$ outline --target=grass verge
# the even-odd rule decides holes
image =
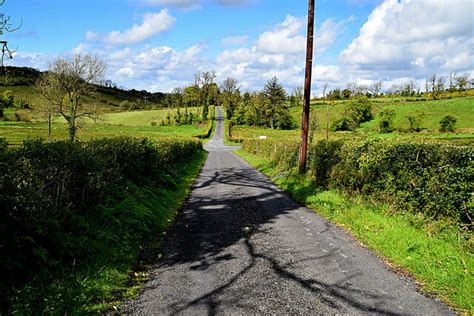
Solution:
[[[207,155],[205,151],[201,151],[194,159],[176,166],[175,174],[180,176],[175,178],[172,187],[148,186],[139,187],[135,186],[129,187],[127,193],[119,192],[103,205],[104,211],[111,212],[130,212],[130,210],[138,210],[143,213],[154,214],[158,220],[145,245],[129,244],[121,244],[119,248],[103,244],[103,252],[100,256],[82,264],[80,269],[75,269],[74,265],[70,267],[61,267],[55,275],[39,276],[17,293],[12,310],[12,314],[72,314],[101,314],[117,310],[123,300],[134,298],[139,292],[147,276],[145,272],[140,271],[140,255],[143,249],[158,249],[169,227],[188,195],[192,184],[197,177]],[[157,255],[159,252],[151,252]]]
[[[384,258],[391,267],[403,273],[408,273],[416,278],[423,292],[435,296],[462,312],[474,314],[474,303],[471,296],[474,291],[474,270],[473,241],[472,236],[446,223],[440,222],[427,222],[422,218],[408,214],[391,214],[388,205],[371,204],[361,198],[349,198],[334,190],[322,191],[312,182],[308,175],[301,175],[296,172],[289,172],[282,174],[274,162],[269,161],[248,153],[239,149],[237,153],[249,163],[268,176],[279,186],[286,191],[297,201],[313,209],[320,215],[348,231],[364,244]]]

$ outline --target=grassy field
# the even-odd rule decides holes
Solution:
[[[329,139],[347,138],[356,139],[407,139],[447,141],[466,144],[474,144],[474,97],[468,96],[442,100],[435,100],[411,102],[400,102],[400,98],[395,102],[388,98],[383,101],[375,100],[372,105],[375,118],[368,122],[362,124],[360,128],[350,132],[335,132],[329,131]],[[329,118],[329,127],[336,120],[344,117],[344,109],[351,101],[324,102],[312,100],[311,112],[316,112],[317,128],[314,132],[314,141],[326,138],[326,124]],[[240,141],[250,138],[257,138],[261,136],[280,141],[298,142],[300,138],[300,130],[276,130],[265,128],[242,126],[233,126],[231,134],[234,141]],[[408,128],[408,122],[407,115],[423,113],[422,127],[425,129],[418,133],[401,132],[397,130],[391,133],[379,133],[378,128],[378,119],[377,114],[384,108],[390,108],[395,111],[394,128],[403,130]],[[440,133],[438,129],[440,120],[447,114],[457,117],[456,131],[452,133]],[[290,113],[294,121],[300,123],[302,109],[297,107],[290,107]]]
[[[252,165],[270,177],[275,183],[288,192],[299,202],[306,205],[325,218],[330,220],[349,232],[382,257],[398,272],[415,276],[424,293],[433,294],[454,307],[459,311],[472,314],[474,310],[474,303],[472,299],[472,294],[474,290],[474,258],[472,254],[472,240],[467,239],[457,228],[451,227],[442,222],[431,222],[427,223],[417,216],[408,214],[390,214],[388,205],[377,205],[369,203],[360,198],[350,198],[334,190],[324,191],[315,186],[308,175],[300,175],[296,171],[281,173],[275,163],[241,150],[236,152]]]
[[[404,98],[390,99],[392,98],[370,100],[373,107],[375,119],[362,125],[360,129],[365,130],[377,130],[378,123],[377,114],[384,108],[389,108],[395,111],[394,127],[397,129],[408,127],[407,115],[418,113],[424,113],[424,118],[422,124],[424,128],[432,130],[437,130],[439,126],[439,121],[446,115],[453,115],[458,119],[456,127],[461,130],[467,129],[471,133],[474,129],[474,96],[468,96],[466,97],[459,97],[450,99],[409,102],[403,102],[408,98]],[[329,117],[329,124],[344,116],[344,107],[352,101],[318,101],[312,100],[311,111],[316,111],[316,115],[319,128],[325,128]],[[294,120],[299,124],[301,120],[301,108],[291,107],[290,112]]]
[[[152,126],[151,123],[155,122],[159,125],[161,118],[166,118],[167,115],[173,116],[176,111],[175,109],[162,109],[161,110],[135,111],[104,114],[96,124],[90,120],[78,131],[78,138],[84,140],[96,138],[119,136],[125,136],[148,137],[150,138],[168,136],[173,137],[196,137],[205,134],[208,128],[206,123],[198,125],[168,126]],[[20,145],[23,140],[40,137],[46,139],[48,135],[48,127],[43,117],[29,122],[18,122],[0,121],[0,137],[5,137],[10,145]],[[52,140],[67,139],[67,127],[63,118],[55,118],[52,128]],[[197,113],[200,109],[190,109],[189,112]],[[5,114],[12,114],[14,110],[8,109]]]
[[[159,110],[153,110],[139,111],[127,112],[111,113],[105,114],[101,117],[101,121],[106,124],[116,125],[133,126],[151,126],[151,122],[155,122],[158,126],[162,120],[166,120],[168,114],[171,118],[177,113],[177,109],[161,109]],[[194,117],[198,117],[200,112],[203,108],[188,108],[187,110],[188,114],[193,113]],[[185,111],[181,108],[180,111],[181,115],[184,115]]]

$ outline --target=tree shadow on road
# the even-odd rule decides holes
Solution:
[[[263,262],[284,282],[291,282],[314,295],[325,305],[335,309],[348,305],[362,313],[388,313],[383,305],[391,296],[372,293],[350,286],[350,280],[358,276],[358,273],[347,274],[336,283],[330,283],[314,276],[304,277],[292,270],[293,266],[301,264],[327,264],[339,254],[338,248],[316,254],[300,254],[301,259],[290,262],[283,262],[269,252],[261,251],[255,241],[257,237],[271,238],[271,230],[267,228],[279,217],[288,215],[301,207],[274,185],[264,176],[258,173],[251,167],[217,169],[202,175],[194,187],[194,192],[184,209],[178,216],[174,225],[170,230],[162,250],[163,258],[157,265],[158,270],[170,269],[177,265],[188,265],[191,270],[204,271],[223,262],[237,259],[228,249],[239,243],[244,245],[245,253],[250,259],[226,280],[208,292],[190,301],[172,303],[168,308],[174,314],[192,311],[195,306],[204,306],[210,315],[215,315],[220,308],[238,303],[240,294],[235,292],[231,299],[221,295],[252,270],[258,262]],[[327,222],[317,234],[334,234],[330,228]],[[215,194],[223,185],[233,187],[224,194]],[[370,305],[365,302],[370,301]]]

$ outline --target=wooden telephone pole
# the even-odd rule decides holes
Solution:
[[[308,0],[308,19],[307,38],[306,61],[305,79],[304,92],[304,99],[303,112],[302,123],[301,140],[299,160],[299,171],[302,173],[306,171],[307,150],[308,144],[309,117],[310,115],[310,104],[311,82],[312,67],[313,49],[314,18],[314,12],[315,0]]]

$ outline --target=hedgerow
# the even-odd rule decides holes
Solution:
[[[474,213],[474,206],[472,198],[474,190],[474,147],[458,146],[436,143],[386,141],[369,141],[361,143],[340,140],[330,141],[323,140],[309,147],[308,165],[315,182],[325,188],[337,188],[350,194],[360,194],[390,203],[394,210],[421,213],[428,219],[448,218],[457,222],[471,224]],[[292,168],[297,165],[298,153],[298,145],[293,143],[281,143],[255,139],[244,142],[243,148],[247,151],[273,161],[284,169]]]
[[[144,194],[149,187],[173,188],[177,177],[176,166],[203,152],[201,142],[197,140],[162,139],[157,141],[131,138],[114,138],[75,143],[64,141],[49,143],[40,140],[28,141],[20,148],[7,148],[5,141],[0,141],[0,239],[2,243],[0,249],[0,304],[3,310],[11,303],[12,295],[25,284],[39,275],[47,275],[65,267],[79,268],[82,264],[110,250],[111,261],[114,256],[126,255],[119,249],[128,249],[138,245],[150,236],[150,232],[164,221],[160,214],[145,207],[130,204],[127,196]]]

